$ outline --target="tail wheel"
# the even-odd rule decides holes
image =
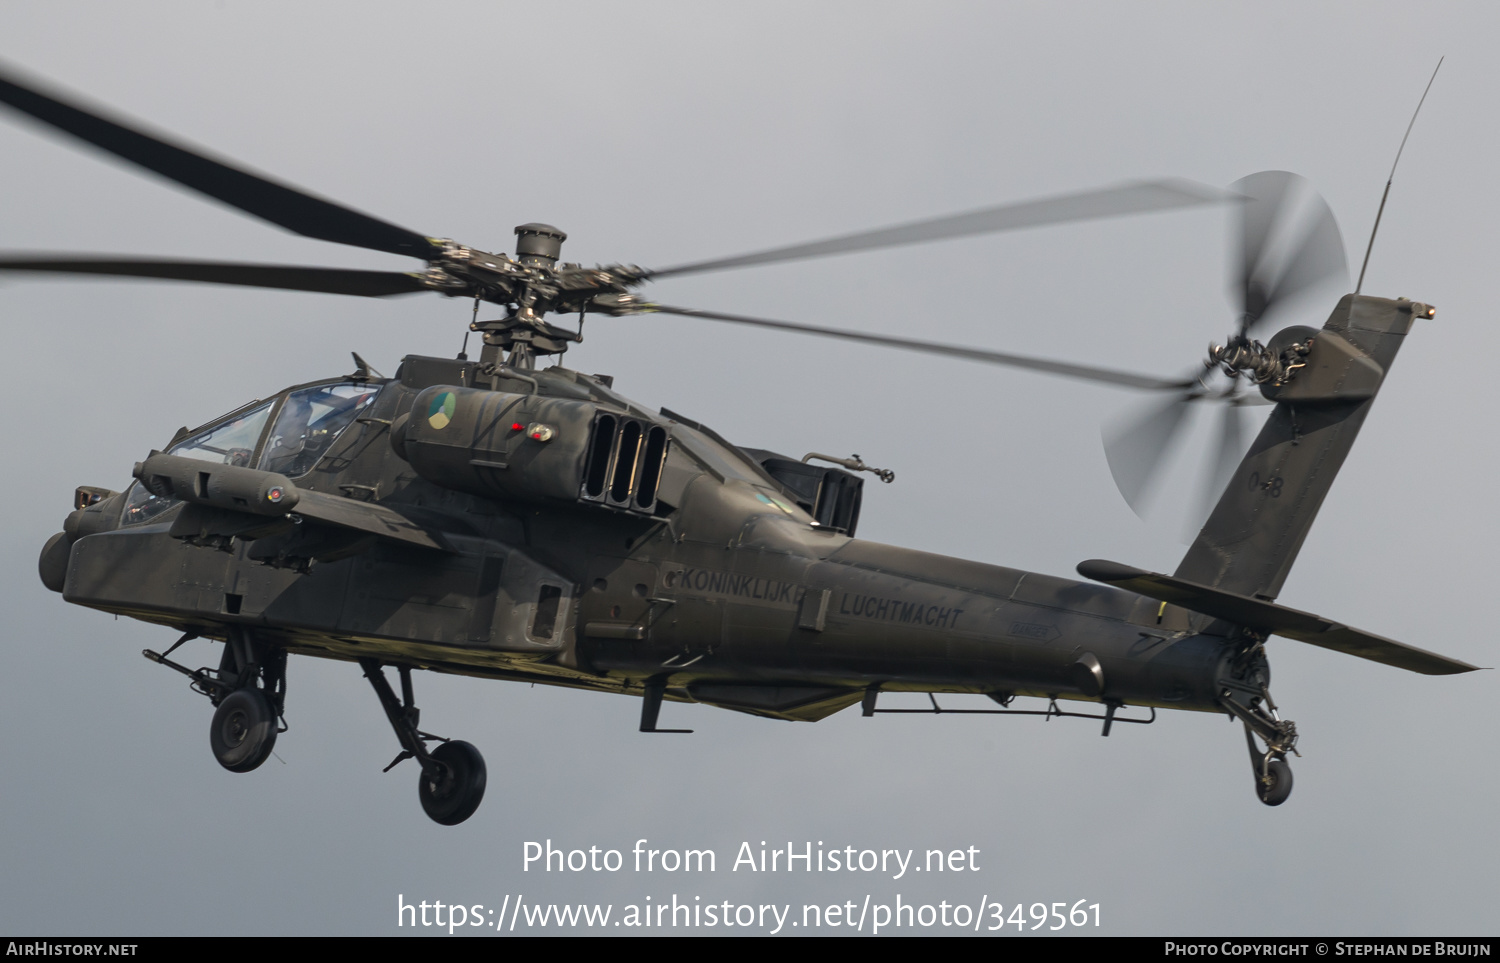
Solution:
[[[1283,759],[1271,759],[1266,766],[1266,775],[1257,781],[1257,792],[1261,802],[1268,806],[1278,806],[1288,798],[1293,788],[1293,777],[1289,764]]]

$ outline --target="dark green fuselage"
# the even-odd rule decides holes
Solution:
[[[858,701],[868,689],[1028,695],[1213,710],[1226,647],[1221,623],[1117,589],[877,544],[819,528],[751,458],[705,429],[633,405],[593,378],[558,368],[535,372],[535,385],[501,378],[488,387],[543,398],[566,398],[666,428],[670,436],[654,511],[644,515],[576,501],[487,497],[441,487],[421,477],[390,442],[391,430],[425,387],[474,384],[474,364],[413,357],[295,487],[404,511],[444,543],[442,551],[376,536],[338,542],[309,566],[257,548],[312,531],[244,538],[187,537],[179,516],[193,505],[170,509],[142,524],[119,524],[124,494],[91,505],[71,519],[65,597],[72,602],[221,639],[235,623],[292,652],[352,660],[365,657],[451,672],[638,693],[647,679],[665,683],[668,695],[781,718],[816,719]],[[1099,667],[1092,675],[1077,664],[1090,652]],[[528,441],[512,444],[512,467]]]

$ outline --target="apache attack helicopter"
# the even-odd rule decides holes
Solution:
[[[0,257],[3,271],[144,277],[382,297],[427,291],[473,300],[478,359],[408,356],[388,379],[356,357],[354,374],[291,387],[177,435],[138,464],[125,491],[79,486],[73,511],[40,553],[40,579],[70,602],[174,628],[182,638],[149,659],[182,673],[214,706],[210,746],[224,768],[245,773],[265,762],[283,725],[288,654],[357,661],[381,702],[405,758],[418,760],[420,803],[434,821],[455,825],[474,813],[485,791],[486,767],[475,747],[420,730],[413,668],[640,696],[642,732],[685,732],[657,727],[663,700],[698,702],[777,719],[815,721],[859,702],[864,713],[940,711],[934,693],[986,694],[997,708],[960,711],[1096,718],[1107,736],[1115,722],[1150,722],[1159,707],[1227,714],[1242,721],[1259,799],[1274,806],[1288,798],[1297,731],[1271,701],[1266,639],[1275,634],[1420,673],[1462,673],[1476,667],[1276,604],[1274,600],[1408,330],[1435,312],[1423,303],[1346,294],[1321,328],[1290,326],[1261,343],[1251,337],[1285,300],[1345,270],[1342,242],[1328,207],[1283,171],[1252,175],[1225,192],[1176,181],[1133,184],[658,270],[560,262],[564,232],[542,223],[521,224],[514,257],[424,236],[172,144],[0,73],[0,103],[148,170],[301,235],[421,259],[425,270],[398,272],[130,258]],[[1036,370],[1161,394],[1165,404],[1109,443],[1110,466],[1134,505],[1192,403],[1275,405],[1246,454],[1231,417],[1220,431],[1221,493],[1186,556],[1171,576],[1095,559],[1078,565],[1081,582],[856,540],[864,473],[893,478],[859,459],[744,449],[688,417],[630,402],[607,377],[536,365],[581,340],[583,319],[655,312],[757,325]],[[1238,329],[1187,377],[1168,379],[975,349],[654,304],[636,292],[646,282],[676,275],[1228,200],[1240,208]],[[192,638],[224,642],[218,667],[193,669],[168,657]],[[927,692],[933,709],[878,709],[880,692]],[[1008,709],[1018,695],[1047,700],[1045,710]],[[1058,701],[1099,703],[1100,714],[1062,710]],[[503,306],[502,319],[479,320],[482,303]],[[1149,709],[1149,717],[1116,717],[1123,706]]]

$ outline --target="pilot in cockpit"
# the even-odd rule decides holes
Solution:
[[[313,413],[313,407],[303,392],[297,392],[289,396],[278,417],[262,461],[262,469],[289,475],[299,475],[309,470],[321,454],[321,446],[316,444],[310,424]]]

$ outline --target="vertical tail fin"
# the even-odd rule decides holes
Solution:
[[[1284,329],[1268,345],[1278,350],[1311,337],[1312,345],[1303,365],[1281,386],[1261,389],[1276,405],[1175,574],[1179,578],[1248,596],[1273,600],[1279,593],[1325,496],[1352,446],[1387,372],[1415,318],[1434,316],[1432,308],[1417,302],[1345,295],[1321,330],[1304,327]]]

